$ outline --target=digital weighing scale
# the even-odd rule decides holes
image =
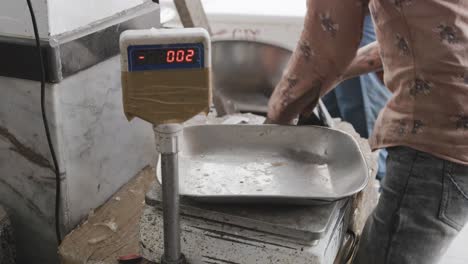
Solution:
[[[211,67],[210,39],[207,30],[194,28],[192,29],[160,30],[156,29],[124,31],[120,39],[123,95],[124,112],[130,121],[133,117],[138,117],[153,124],[156,137],[157,149],[161,156],[163,194],[164,228],[164,253],[158,258],[162,263],[173,264],[186,263],[184,257],[181,253],[179,209],[178,155],[179,149],[178,138],[182,128],[180,124],[203,111],[208,112],[210,106],[211,90],[210,65]]]
[[[236,204],[236,193],[222,203],[212,204],[209,193],[204,196],[203,202],[185,197],[179,199],[179,153],[183,130],[182,123],[201,112],[209,112],[211,93],[211,49],[208,33],[202,29],[171,29],[159,30],[125,31],[121,37],[123,99],[125,112],[129,120],[138,117],[154,125],[158,152],[161,153],[161,185],[157,182],[146,198],[146,204],[140,225],[141,254],[148,260],[168,264],[234,263],[243,264],[260,263],[330,264],[335,262],[345,239],[351,212],[351,204],[349,196],[361,190],[367,182],[367,169],[359,148],[344,148],[352,150],[349,155],[343,155],[342,151],[336,153],[349,168],[349,174],[359,171],[352,179],[357,179],[361,182],[347,182],[351,188],[340,189],[345,195],[329,196],[318,204],[295,205],[294,199],[284,206],[277,199],[272,203],[248,198],[249,203]],[[322,144],[320,148],[299,149],[299,145],[311,145],[310,137],[295,137],[298,148],[291,149],[292,161],[308,159],[310,154],[323,156],[325,165],[330,161],[327,144]],[[315,132],[317,142],[333,142],[334,133],[331,129],[316,127],[302,127],[304,134]],[[213,133],[211,139],[215,150],[235,148],[236,142],[219,144],[214,127],[206,126]],[[247,134],[255,126],[238,126],[238,133],[243,134],[252,141],[249,145],[256,144],[255,137],[263,137],[265,133],[258,133],[254,136]],[[257,124],[259,130],[277,131],[281,131],[280,126],[264,126]],[[355,140],[346,134],[342,146],[357,145]],[[196,154],[201,142],[195,137],[191,143],[195,146],[191,151]],[[274,144],[279,149],[269,149],[283,155],[284,145]],[[338,179],[334,179],[329,183],[333,194],[333,185]],[[340,170],[330,169],[331,174]],[[253,145],[252,151],[260,150]],[[274,167],[283,165],[270,163]],[[278,136],[276,143],[282,142]],[[203,165],[199,172],[203,174]],[[184,163],[193,161],[185,159]]]

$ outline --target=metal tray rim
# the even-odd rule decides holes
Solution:
[[[327,196],[313,197],[299,194],[294,196],[288,195],[289,196],[278,195],[264,195],[260,194],[256,195],[238,195],[216,194],[212,194],[208,195],[204,194],[179,194],[182,196],[192,198],[198,200],[211,200],[209,199],[226,200],[241,197],[245,201],[251,201],[259,199],[278,200],[276,201],[285,200],[291,200],[329,203],[347,198],[363,190],[369,182],[369,171],[367,162],[357,140],[347,132],[331,128],[319,126],[303,126],[306,127],[313,127],[324,130],[332,131],[332,133],[340,134],[351,140],[357,147],[361,160],[366,166],[365,174],[365,179],[360,186],[353,191],[351,191],[338,195],[333,196],[331,195]],[[214,124],[206,124],[204,125],[197,124],[193,125],[187,125],[183,130],[199,127],[213,126],[215,127],[232,126],[236,127],[247,126],[259,126],[254,124],[240,124],[236,125]],[[157,179],[159,183],[162,183],[160,161],[160,155],[158,155],[157,174]],[[261,126],[272,127],[280,127],[285,125],[265,124]],[[295,127],[292,124],[291,127]]]

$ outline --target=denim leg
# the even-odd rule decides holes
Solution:
[[[368,138],[369,136],[368,129],[366,123],[366,117],[364,112],[363,97],[359,77],[357,77],[343,82],[323,97],[322,100],[326,107],[332,117],[341,119],[352,124],[356,131],[361,137]]]
[[[385,106],[388,101],[392,95],[391,93],[378,78],[375,73],[372,73],[360,76],[361,82],[361,86],[363,97],[363,101],[366,123],[369,135],[371,135],[373,131],[376,120],[381,111]],[[386,164],[387,152],[384,148],[379,152],[377,179],[381,180],[385,177],[386,171]]]
[[[366,125],[368,129],[368,133],[371,134],[374,128],[375,123],[377,118],[381,111],[385,106],[390,98],[391,98],[392,94],[384,85],[380,80],[375,73],[371,73],[364,75],[360,76],[360,82],[362,91],[363,99],[363,103],[364,111],[366,115]]]
[[[380,181],[382,181],[386,174],[386,162],[388,155],[388,153],[386,149],[381,149],[379,153],[378,162],[378,169],[376,178]]]
[[[364,110],[368,134],[372,134],[377,117],[392,95],[391,93],[380,80],[375,73],[371,73],[358,77],[360,78],[363,100]],[[376,39],[373,22],[370,16],[367,16],[364,21],[363,38],[361,44],[363,46],[375,41]],[[386,173],[386,163],[387,153],[385,149],[380,151],[378,163],[379,164],[377,176],[379,180],[383,179]]]
[[[359,77],[344,81],[322,98],[324,104],[332,117],[341,119],[352,124],[356,131],[361,137],[368,138],[369,135],[366,123],[366,119],[364,111],[364,106],[362,100],[363,97]]]
[[[352,124],[357,133],[359,133],[361,137],[367,138],[369,137],[367,125],[365,109],[360,79],[359,77],[350,79],[342,83],[334,90],[340,112],[340,116],[343,120]]]
[[[369,44],[375,41],[376,41],[376,36],[374,26],[374,24],[371,16],[366,16],[364,20],[363,34],[361,42],[361,47]]]
[[[436,264],[443,255],[453,240],[468,220],[468,166],[464,166],[445,161],[425,153],[404,147],[390,148],[387,164],[387,175],[383,182],[383,191],[377,207],[368,220],[362,235],[360,246],[354,263],[359,264]]]
[[[339,107],[334,90],[332,90],[323,97],[322,100],[331,116],[334,118],[341,118],[340,110]]]
[[[379,114],[386,104],[392,95],[391,93],[378,78],[375,73],[372,73],[360,76],[361,85],[364,111],[365,114],[366,126],[368,134],[371,135],[373,131],[376,120]],[[383,149],[380,151],[378,163],[379,164],[377,176],[379,180],[383,179],[386,173],[386,163],[387,153],[385,149]]]

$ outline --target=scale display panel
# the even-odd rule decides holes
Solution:
[[[178,28],[176,29],[156,29],[128,30],[122,33],[120,40],[122,85],[122,91],[124,112],[128,120],[137,117],[155,125],[174,123],[182,123],[200,113],[208,113],[211,103],[211,40],[207,31],[200,28]]]
[[[189,43],[185,44],[176,44],[154,45],[148,45],[128,46],[128,53],[129,71],[145,71],[169,69],[180,69],[201,68],[205,68],[204,53],[204,45],[201,43]]]

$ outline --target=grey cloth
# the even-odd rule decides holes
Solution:
[[[383,190],[377,207],[367,222],[362,236],[360,246],[354,264],[437,264],[461,229],[468,220],[468,166],[458,164],[440,159],[429,154],[405,147],[390,148],[387,163],[387,175],[382,183]]]

